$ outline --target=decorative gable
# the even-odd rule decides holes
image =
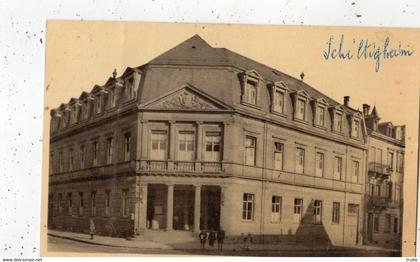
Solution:
[[[207,110],[211,111],[216,110],[229,110],[228,106],[204,93],[201,91],[190,85],[186,85],[176,90],[163,95],[156,99],[146,103],[140,107],[142,107],[146,109],[161,110]]]

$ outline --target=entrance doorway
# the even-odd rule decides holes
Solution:
[[[200,229],[205,230],[218,230],[220,227],[220,215],[221,195],[221,191],[219,186],[203,186],[202,189],[201,196]]]
[[[372,238],[373,232],[373,215],[372,213],[368,213],[367,231],[367,240],[370,242],[374,241],[373,240],[373,236]]]
[[[174,190],[174,196],[173,219],[173,229],[178,230],[192,231],[194,228],[194,198],[195,198],[193,186],[187,185],[175,185]]]
[[[153,230],[166,229],[166,219],[167,211],[166,213],[167,208],[166,207],[167,189],[166,185],[156,184],[148,184],[147,207],[147,228]]]

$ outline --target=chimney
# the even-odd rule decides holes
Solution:
[[[363,112],[364,116],[365,116],[369,115],[370,109],[370,105],[366,104],[363,104]]]
[[[349,96],[344,96],[344,105],[348,107],[349,106],[349,102],[350,98]]]

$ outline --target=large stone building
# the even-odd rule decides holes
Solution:
[[[107,235],[141,235],[144,231],[165,230],[180,230],[197,232],[201,229],[214,229],[223,228],[228,236],[239,236],[243,234],[308,241],[329,241],[335,244],[361,244],[364,237],[365,184],[367,180],[368,136],[363,113],[350,107],[348,96],[342,105],[304,83],[302,74],[300,80],[226,49],[212,47],[196,35],[140,67],[128,68],[120,77],[115,74],[103,85],[94,87],[90,93],[85,92],[51,112],[49,199],[49,227],[66,230],[88,231],[90,217],[95,220],[97,233]]]
[[[367,197],[366,198],[366,215],[365,219],[366,237],[365,239],[367,243],[395,246],[401,244],[402,214],[403,203],[402,198],[403,185],[405,138],[405,126],[395,126],[390,122],[379,123],[380,118],[375,107],[370,113],[370,105],[364,104],[363,108],[368,134],[368,144],[369,148],[368,165],[368,174],[366,184]]]

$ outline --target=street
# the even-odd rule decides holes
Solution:
[[[351,248],[335,248],[329,251],[321,250],[269,250],[251,250],[247,251],[241,250],[229,250],[221,252],[217,252],[217,248],[213,250],[198,250],[194,249],[190,250],[183,250],[179,249],[175,250],[146,249],[138,248],[113,247],[100,245],[89,244],[71,240],[48,236],[48,252],[66,252],[79,253],[78,255],[82,255],[81,253],[96,253],[121,254],[125,253],[136,254],[158,254],[166,255],[170,254],[179,255],[207,255],[230,256],[259,256],[274,257],[278,256],[299,257],[310,257],[314,256],[321,257],[326,256],[330,257],[345,256],[369,256],[373,257],[380,256],[401,256],[400,252],[377,250],[367,250]]]

